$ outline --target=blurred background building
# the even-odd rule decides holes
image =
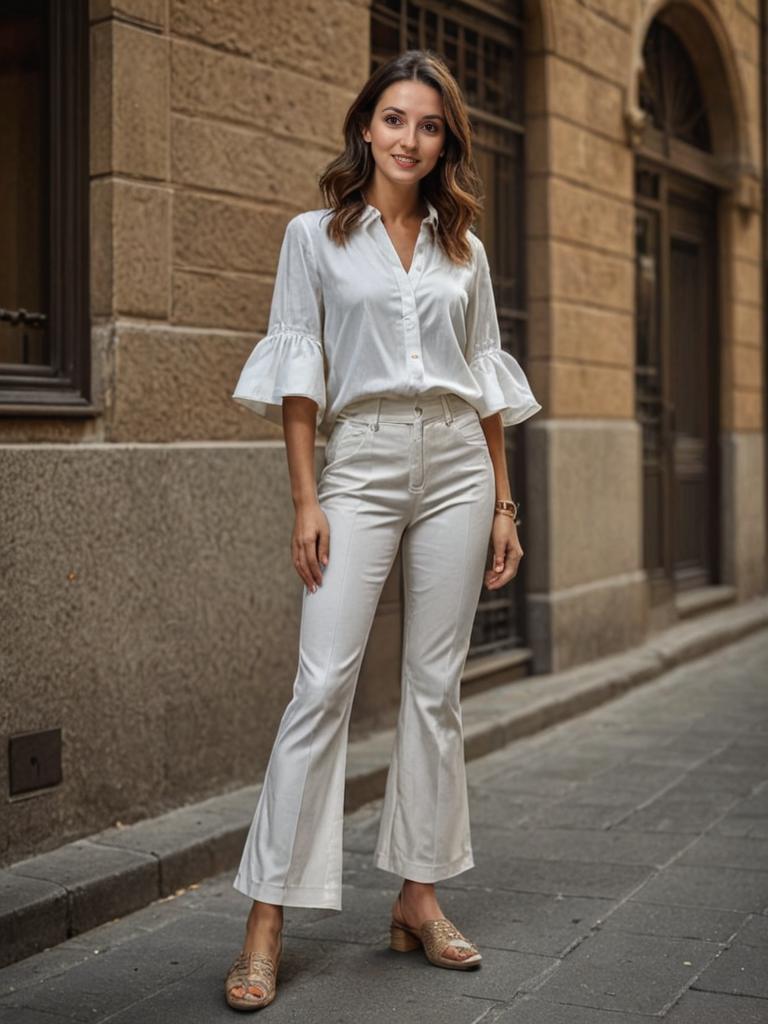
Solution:
[[[254,781],[260,775],[294,678],[301,591],[288,551],[293,518],[282,433],[230,399],[242,363],[265,330],[284,223],[297,212],[322,205],[316,177],[340,148],[343,114],[371,69],[407,47],[431,48],[447,59],[470,105],[486,205],[479,230],[490,256],[504,344],[522,363],[544,411],[506,433],[513,494],[522,501],[523,562],[517,578],[500,594],[483,592],[466,669],[466,692],[630,648],[668,624],[766,591],[765,296],[766,3],[755,0],[326,0],[321,4],[290,0],[0,0],[0,404],[2,763],[1,862]],[[353,734],[393,720],[399,700],[401,605],[399,562],[387,583],[368,646],[353,715]]]

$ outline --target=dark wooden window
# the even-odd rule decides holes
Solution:
[[[0,413],[18,415],[90,412],[88,272],[88,0],[3,0],[0,4],[0,221],[4,229],[0,234]]]
[[[672,155],[675,139],[705,152],[712,152],[710,128],[707,112],[695,68],[682,42],[672,29],[656,18],[650,26],[643,48],[643,71],[640,78],[639,93],[640,107],[649,114],[644,143],[667,156]]]
[[[523,139],[524,81],[523,11],[521,1],[484,0],[482,4],[428,0],[374,0],[371,9],[372,70],[408,48],[429,49],[444,58],[461,87],[470,111],[476,163],[484,185],[484,211],[477,229],[488,253],[495,290],[503,347],[524,364],[526,317],[523,249],[524,239]],[[523,645],[524,626],[522,613],[525,589],[523,565],[517,575],[502,591],[482,594],[474,624],[470,652],[471,658]],[[517,428],[504,431],[514,497],[522,501],[521,519],[525,519],[525,500],[520,488],[524,479],[523,450]]]

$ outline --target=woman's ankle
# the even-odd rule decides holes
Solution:
[[[273,930],[281,930],[283,923],[283,909],[281,905],[270,904],[254,900],[248,916],[247,927],[262,927]]]
[[[434,883],[423,883],[407,879],[403,879],[401,887],[401,892],[406,896],[436,896]]]

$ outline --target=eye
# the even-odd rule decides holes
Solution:
[[[389,122],[389,119],[392,118],[399,121],[399,118],[394,114],[390,114],[385,116],[384,120],[386,121],[384,122]]]
[[[435,123],[431,122],[427,122],[426,124],[425,122],[425,127],[433,128],[435,131],[430,133],[437,133],[439,130],[438,126]]]

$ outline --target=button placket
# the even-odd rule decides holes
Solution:
[[[415,313],[406,315],[403,321],[407,356],[410,367],[409,376],[413,383],[421,382],[423,375],[423,367],[421,357],[421,342],[418,318]],[[409,298],[415,308],[415,297],[409,280],[407,294],[403,297],[405,303]]]
[[[414,250],[411,267],[406,271],[383,223],[379,217],[376,225],[380,235],[382,244],[386,244],[387,259],[393,267],[400,292],[402,315],[401,319],[404,335],[406,366],[406,376],[410,387],[417,390],[423,382],[424,376],[420,330],[418,320],[414,285],[415,280],[410,274],[416,267],[417,259],[421,267],[422,251],[426,225],[422,225]]]
[[[404,311],[403,324],[408,378],[413,385],[419,385],[423,379],[423,370],[420,329],[417,316],[415,294],[412,282],[408,275],[404,274],[402,279],[401,296],[402,307]]]

